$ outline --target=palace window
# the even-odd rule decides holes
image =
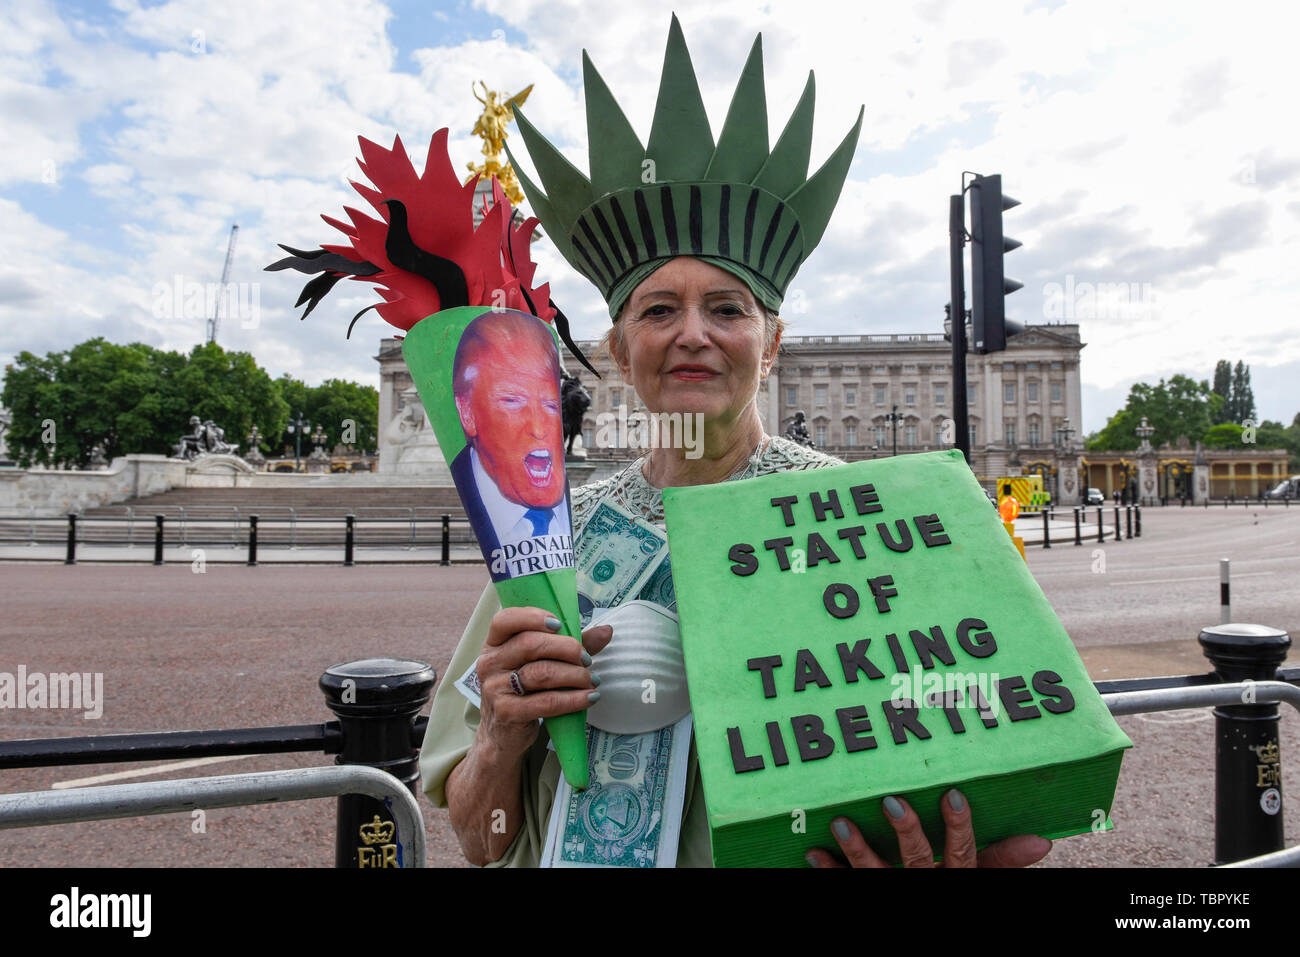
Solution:
[[[967,384],[967,400],[969,404],[974,404],[976,400],[976,386],[973,384]]]
[[[886,400],[886,386],[882,384],[874,384],[874,403],[877,405],[884,405]]]
[[[823,384],[814,385],[814,390],[815,406],[819,408],[824,408],[827,403],[827,386]]]
[[[1027,396],[1027,402],[1032,403],[1037,403],[1039,400],[1039,387],[1037,382],[1026,382]]]
[[[908,384],[904,386],[904,404],[908,406],[914,406],[916,403],[916,388],[915,384]]]
[[[935,384],[934,389],[934,401],[935,405],[940,406],[946,404],[946,384]]]
[[[846,364],[842,366],[841,373],[843,375],[856,375],[858,372],[858,368],[856,364]]]
[[[857,446],[857,426],[854,424],[847,424],[845,427],[845,445],[851,448]]]
[[[904,430],[904,444],[908,447],[915,447],[917,444],[917,426],[914,424],[907,424]]]
[[[886,426],[877,424],[874,428],[874,444],[878,447],[883,447],[886,443]]]
[[[977,428],[976,424],[969,424],[969,445],[971,449],[975,448],[977,444],[976,438]]]
[[[1062,382],[1057,381],[1050,382],[1050,394],[1051,402],[1056,403],[1061,403],[1063,394]]]
[[[816,445],[820,448],[825,448],[827,444],[827,427],[823,424],[819,424],[815,426],[815,433],[814,440]]]
[[[1016,444],[1016,424],[1013,420],[1005,423],[1005,442],[1008,447],[1014,447]]]
[[[814,375],[824,376],[829,374],[829,370],[827,365],[816,365],[814,368]]]
[[[1030,422],[1028,425],[1028,439],[1030,446],[1038,446],[1040,439],[1040,424],[1037,422]]]
[[[1012,382],[1004,384],[1004,401],[1007,403],[1016,403],[1016,383]]]
[[[798,402],[798,386],[792,385],[788,385],[786,388],[786,404],[789,406],[795,406]]]
[[[850,385],[846,385],[844,388],[844,405],[851,407],[856,405],[856,386]]]

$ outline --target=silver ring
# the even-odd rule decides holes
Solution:
[[[521,696],[526,694],[520,678],[516,670],[509,673],[509,681],[512,691],[517,695]]]

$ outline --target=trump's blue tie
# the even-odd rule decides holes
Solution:
[[[532,536],[540,536],[545,534],[554,515],[554,509],[538,508],[529,508],[525,513],[524,517],[532,523]]]

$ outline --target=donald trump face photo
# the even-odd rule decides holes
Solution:
[[[559,357],[550,331],[542,321],[522,313],[502,312],[482,315],[468,325],[458,346],[453,369],[453,394],[468,445],[451,466],[459,487],[472,476],[479,503],[465,496],[467,512],[473,513],[480,505],[499,543],[546,534],[569,534],[568,507],[562,507],[567,488],[564,470]]]

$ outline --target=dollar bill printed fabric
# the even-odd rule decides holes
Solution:
[[[586,792],[573,792],[562,777],[550,817],[542,867],[676,867],[693,719],[689,713],[672,725],[642,734],[616,734],[589,727],[590,786]],[[598,504],[575,544],[579,606],[584,628],[599,608],[610,608],[639,598],[677,614],[665,531],[615,505],[603,501]]]
[[[652,584],[657,593],[663,593],[664,585],[659,571],[662,566],[667,579],[667,593],[671,596],[671,575],[667,568],[667,537],[662,530],[614,505],[602,502],[594,510],[576,544],[576,573],[580,616],[584,629],[592,617],[595,609],[613,607],[630,598],[643,597],[655,601],[653,597],[641,593]]]
[[[586,791],[574,792],[562,775],[549,822],[541,867],[594,867],[675,868],[683,808],[692,717],[689,713],[673,725],[644,734],[614,735],[589,727],[590,785]]]

